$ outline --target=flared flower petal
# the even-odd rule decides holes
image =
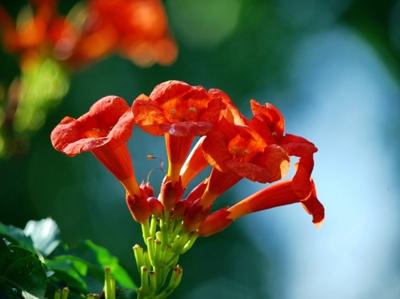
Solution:
[[[220,100],[211,98],[206,90],[200,86],[192,86],[184,82],[178,81],[166,81],[156,86],[149,97],[142,95],[135,100],[132,108],[135,116],[135,122],[145,131],[154,135],[162,135],[166,133],[178,136],[186,136],[190,135],[195,136],[203,135],[212,129],[214,123],[218,120],[220,112],[225,106]]]
[[[311,155],[318,151],[318,150],[314,144],[306,139],[302,137],[291,134],[286,134],[280,139],[279,143],[289,154],[295,156],[300,157],[308,155]]]
[[[301,201],[302,204],[305,209],[313,218],[313,223],[318,226],[322,224],[324,220],[325,216],[325,211],[324,207],[317,197],[315,185],[314,181],[312,181],[311,188],[311,193],[307,199],[306,197],[306,200]]]
[[[293,179],[293,187],[299,195],[301,197],[305,197],[308,193],[311,187],[311,180],[310,182],[311,175],[314,165],[313,155],[317,150],[314,144],[302,137],[289,134],[287,134],[281,138],[280,144],[290,155],[300,157],[299,161],[297,165],[297,170],[295,175]]]
[[[107,145],[115,146],[126,143],[132,132],[133,124],[133,116],[128,105],[124,99],[116,96],[108,96],[101,99],[94,104],[87,113],[77,119],[66,117],[56,127],[51,134],[51,140],[53,145],[57,150],[62,152],[71,157],[83,152],[91,151],[97,148]]]

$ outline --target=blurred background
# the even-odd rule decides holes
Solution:
[[[287,206],[248,216],[218,235],[199,240],[192,250],[180,260],[185,270],[183,283],[173,297],[195,299],[206,298],[337,299],[400,298],[400,210],[399,191],[400,141],[400,0],[301,0],[168,0],[164,2],[171,31],[180,50],[176,62],[169,66],[142,68],[119,56],[112,55],[72,74],[69,90],[60,105],[51,111],[44,126],[32,136],[29,151],[22,155],[0,160],[0,222],[23,227],[29,219],[54,218],[59,225],[64,239],[70,243],[87,238],[107,248],[118,257],[132,275],[136,275],[130,246],[140,241],[139,228],[132,220],[125,206],[123,191],[118,182],[89,154],[70,159],[51,148],[49,137],[52,128],[66,115],[76,117],[87,111],[89,106],[102,96],[112,94],[124,97],[130,102],[140,93],[149,93],[156,84],[169,79],[182,80],[194,85],[219,88],[227,92],[248,116],[250,98],[277,105],[285,115],[288,132],[303,136],[314,142],[320,150],[315,157],[314,179],[317,185],[319,198],[326,208],[326,221],[320,229],[316,229],[300,205]],[[138,177],[144,180],[150,170],[159,166],[158,160],[148,161],[146,155],[151,154],[165,159],[163,140],[147,136],[136,128],[130,146]],[[256,184],[243,182],[219,200],[221,206],[237,201],[262,187]],[[1,49],[0,74],[2,82],[16,72],[16,58]],[[22,1],[9,1],[6,6],[16,12],[23,5]],[[153,185],[159,185],[161,173],[155,171],[151,178]],[[78,1],[65,1],[71,5]]]

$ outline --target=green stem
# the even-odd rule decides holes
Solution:
[[[54,299],[61,299],[61,290],[57,289],[55,292],[54,297]]]
[[[62,289],[61,298],[62,299],[68,299],[69,291],[70,290],[66,287]]]
[[[116,299],[116,294],[115,281],[112,276],[110,268],[106,267],[105,270],[105,285],[104,287],[105,299]]]
[[[147,219],[141,226],[142,226],[142,232],[143,240],[146,242],[147,239],[150,235],[149,223]]]
[[[135,258],[138,270],[138,272],[140,272],[140,268],[145,265],[144,257],[143,248],[137,244],[133,247],[133,249]]]
[[[183,273],[183,269],[178,265],[176,265],[172,272],[170,281],[167,288],[157,296],[153,299],[164,299],[166,298],[177,288],[181,281]]]

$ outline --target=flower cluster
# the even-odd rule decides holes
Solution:
[[[87,0],[86,5],[80,4],[73,8],[66,17],[57,13],[57,0],[31,0],[34,10],[30,17],[26,12],[22,22],[17,25],[4,8],[0,5],[0,21],[3,44],[8,51],[21,55],[22,63],[27,63],[31,60],[43,55],[52,56],[57,60],[65,62],[69,67],[76,67],[88,64],[102,58],[111,53],[115,52],[119,53],[140,65],[147,66],[155,63],[170,64],[175,60],[177,53],[176,45],[168,30],[167,20],[161,0],[134,0],[130,1],[122,0]]]
[[[133,218],[140,223],[146,223],[150,217],[162,217],[166,215],[178,221],[187,233],[203,236],[210,236],[226,228],[235,220],[253,212],[295,203],[300,203],[311,216],[313,223],[318,224],[324,220],[324,208],[317,198],[315,185],[311,177],[313,166],[313,155],[317,150],[314,144],[302,137],[286,133],[284,119],[280,111],[274,106],[268,103],[263,105],[254,100],[250,100],[251,110],[253,115],[251,119],[244,117],[227,94],[217,89],[207,90],[200,86],[194,86],[178,81],[167,81],[156,86],[150,95],[139,95],[130,107],[123,98],[115,96],[108,96],[101,99],[90,108],[89,112],[76,119],[69,117],[64,118],[51,134],[51,140],[54,147],[69,156],[74,156],[83,152],[91,152],[106,168],[110,170],[126,189],[126,201]],[[159,196],[155,197],[152,186],[148,183],[138,183],[127,146],[134,124],[150,134],[164,137],[168,158],[168,169],[163,181]],[[212,211],[213,204],[221,195],[242,179],[268,184],[267,187],[228,207]],[[189,192],[185,192],[192,180],[207,167],[211,168],[210,175]],[[297,161],[295,174],[291,179],[281,180],[289,173],[291,158]]]

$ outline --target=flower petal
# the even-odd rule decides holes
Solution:
[[[65,117],[56,127],[51,134],[51,140],[55,149],[64,153],[69,156],[74,156],[82,152],[91,151],[110,143],[110,145],[117,146],[127,141],[132,132],[133,122],[133,116],[127,103],[122,98],[114,96],[108,96],[99,100],[90,108],[89,112],[76,119],[69,117]]]
[[[211,89],[207,92],[209,92],[211,98],[219,101],[223,103],[226,107],[226,109],[222,112],[222,116],[230,122],[237,125],[246,125],[247,121],[243,114],[240,111],[235,105],[234,103],[227,94],[222,91],[218,89]]]
[[[169,80],[171,81],[166,81],[159,84],[154,88],[150,95],[150,97],[152,100],[157,102],[161,104],[172,99],[179,97],[191,90],[191,86],[188,84],[184,82],[175,80]]]
[[[301,157],[297,166],[297,170],[295,175],[293,178],[293,188],[297,195],[301,198],[305,198],[309,196],[311,189],[312,186],[311,181],[311,174],[313,169],[314,163],[313,158],[310,154],[309,156]]]
[[[158,104],[145,95],[142,94],[135,99],[132,106],[132,109],[134,116],[135,123],[139,125],[143,130],[153,135],[163,135],[165,131],[160,126],[166,123],[166,119],[162,111],[159,107]]]
[[[262,105],[255,100],[251,100],[250,103],[252,112],[255,118],[260,120],[264,122],[266,126],[270,129],[271,132],[275,132],[278,136],[282,136],[284,131],[285,125],[284,117],[280,111],[273,105],[269,103]]]
[[[295,155],[293,156],[301,157],[307,155],[311,155],[318,151],[318,150],[313,143],[302,137],[295,135],[289,134],[285,134],[282,139],[281,138],[280,145],[291,155]]]
[[[204,88],[200,86],[192,86],[184,82],[178,81],[166,81],[156,86],[149,97],[142,95],[135,100],[132,109],[134,113],[136,123],[146,131],[151,134],[158,135],[165,133],[178,136],[200,136],[204,135],[213,128],[214,123],[219,119],[221,110],[226,106],[218,99],[212,99]]]
[[[226,140],[225,139],[225,135],[220,131],[211,131],[207,136],[204,141],[202,147],[204,153],[204,157],[211,166],[217,169],[222,172],[225,168],[226,170],[225,162],[231,160],[231,155],[228,149]]]
[[[323,224],[322,223],[325,217],[325,212],[324,207],[318,199],[317,197],[315,185],[313,181],[312,182],[312,190],[310,195],[306,200],[302,201],[301,202],[306,211],[313,217],[313,223],[317,225]]]
[[[161,126],[163,129],[164,127],[166,132],[172,135],[184,137],[182,136],[200,136],[204,135],[212,129],[213,127],[212,123],[203,121],[205,122],[199,121],[201,122],[189,121],[186,121],[182,122],[174,123],[168,126]]]
[[[280,147],[276,145],[271,145],[265,148],[264,152],[256,156],[256,158],[249,162],[232,160],[226,163],[227,167],[233,171],[240,176],[245,177],[252,181],[256,181],[262,183],[273,182],[279,180],[287,174],[289,166],[289,157],[286,152]]]

